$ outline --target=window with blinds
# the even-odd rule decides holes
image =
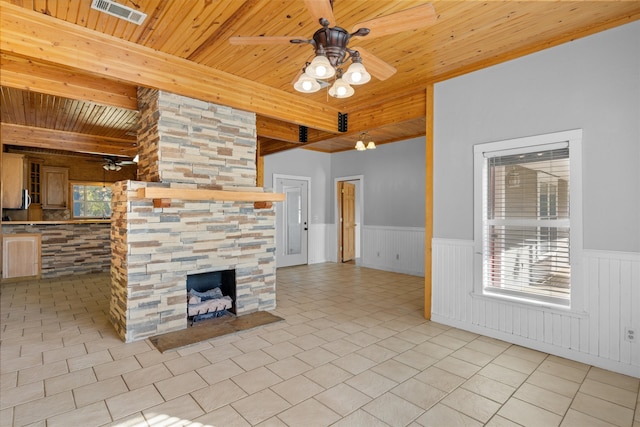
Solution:
[[[482,230],[483,234],[483,283],[485,291],[524,296],[557,304],[568,305],[570,301],[571,282],[570,247],[569,151],[568,142],[549,146],[528,147],[512,153],[503,151],[483,153],[486,159],[484,187],[485,201]]]

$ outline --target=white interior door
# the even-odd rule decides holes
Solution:
[[[307,179],[282,178],[275,178],[276,192],[285,194],[286,198],[284,202],[276,204],[276,266],[280,267],[307,264],[308,260],[308,191],[309,183]]]

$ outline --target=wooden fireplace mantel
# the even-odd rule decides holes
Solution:
[[[148,187],[137,189],[137,197],[147,199],[153,199],[153,203],[155,208],[166,207],[170,207],[172,199],[199,201],[227,201],[225,202],[237,201],[254,202],[254,209],[264,209],[272,207],[272,202],[285,201],[286,195],[282,193],[274,193],[259,191],[240,191],[218,190],[201,189]]]

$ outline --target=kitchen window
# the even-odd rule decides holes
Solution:
[[[102,183],[72,183],[73,213],[73,218],[110,218],[111,214],[111,198],[112,194],[111,187]]]
[[[571,307],[578,269],[574,268],[581,249],[580,190],[581,130],[558,133],[476,145],[474,149],[476,198],[476,229],[477,283],[476,292],[486,295],[548,305]]]

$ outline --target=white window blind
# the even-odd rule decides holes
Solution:
[[[570,305],[571,280],[570,253],[569,147],[568,142],[487,153],[483,153],[485,158],[483,185],[483,217],[482,226],[483,258],[482,279],[484,291],[490,293],[499,293],[563,305]]]

